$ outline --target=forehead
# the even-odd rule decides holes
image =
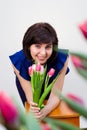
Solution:
[[[36,43],[34,44],[43,45],[52,45],[52,42],[48,42],[50,43]]]

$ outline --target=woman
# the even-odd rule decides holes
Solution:
[[[13,68],[16,75],[16,85],[23,103],[24,105],[26,101],[30,104],[30,110],[34,113],[36,118],[40,120],[44,118],[46,116],[55,108],[56,108],[60,101],[60,100],[56,94],[55,95],[55,90],[57,89],[61,92],[63,87],[65,74],[66,74],[69,72],[68,63],[68,53],[66,53],[66,51],[58,49],[58,40],[57,35],[55,30],[50,24],[46,23],[37,23],[29,27],[24,36],[23,41],[23,50],[20,51],[10,56],[10,59],[13,65]],[[38,108],[36,103],[34,102],[33,102],[31,85],[29,73],[28,75],[28,67],[32,65],[35,61],[39,62],[42,65],[47,65],[47,72],[51,69],[49,68],[53,68],[56,70],[54,76],[52,76],[49,82],[50,84],[57,75],[60,71],[60,75],[59,77],[55,83],[50,93],[46,98],[47,99],[47,103],[43,109]]]

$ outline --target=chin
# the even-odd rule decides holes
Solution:
[[[42,65],[46,63],[46,61],[40,61],[38,62]]]
[[[43,60],[37,59],[37,62],[41,64],[42,65],[46,63],[47,61],[47,59]]]

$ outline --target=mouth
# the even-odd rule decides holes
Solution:
[[[42,61],[47,59],[45,58],[47,57],[37,57],[38,59]]]
[[[46,57],[38,57],[36,58],[40,63],[41,61],[41,63],[46,61]]]

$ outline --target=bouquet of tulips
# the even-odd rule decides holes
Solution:
[[[55,69],[51,68],[49,72],[48,72],[46,76],[47,65],[46,67],[43,67],[43,65],[40,65],[38,62],[37,64],[33,64],[33,65],[29,67],[28,72],[31,77],[32,92],[33,94],[33,101],[37,103],[38,105],[38,107],[42,108],[43,107],[43,103],[47,95],[48,95],[52,88],[59,75],[59,73],[54,80],[48,85],[50,77],[52,77],[54,75],[55,71]],[[43,84],[44,82],[44,90],[42,94],[41,95]]]

